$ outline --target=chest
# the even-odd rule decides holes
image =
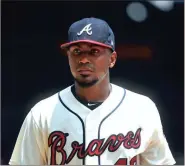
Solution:
[[[150,129],[142,121],[139,115],[125,112],[120,109],[115,110],[104,116],[101,111],[88,113],[78,114],[72,111],[65,112],[65,116],[61,114],[57,114],[57,118],[51,121],[49,129],[48,142],[48,147],[49,149],[48,154],[49,164],[55,165],[56,164],[62,164],[96,165],[102,165],[106,164],[109,165],[122,164],[129,165],[138,164],[139,160],[136,156],[144,151],[147,146],[149,142],[150,134]]]

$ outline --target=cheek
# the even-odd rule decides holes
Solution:
[[[109,71],[109,62],[107,60],[103,60],[99,62],[97,66],[96,64],[97,69],[96,67],[97,71],[97,72],[102,73],[106,73],[107,71],[108,69]]]
[[[68,60],[69,60],[69,64],[71,71],[75,69],[76,68],[76,64],[75,60],[69,57]]]
[[[71,73],[75,78],[76,75],[76,64],[73,59],[70,59],[69,57],[69,65]]]
[[[102,58],[97,62],[99,63],[97,63],[99,68],[103,70],[104,69],[105,70],[109,68],[109,60],[106,58]]]

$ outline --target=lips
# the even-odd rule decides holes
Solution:
[[[84,75],[88,75],[92,73],[92,70],[87,68],[81,68],[77,70],[80,74]]]

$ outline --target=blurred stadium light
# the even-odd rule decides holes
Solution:
[[[160,10],[167,12],[165,11],[171,11],[169,10],[173,9],[174,5],[174,1],[172,0],[168,1],[170,0],[156,0],[154,1],[148,0],[148,2]]]
[[[126,8],[127,15],[129,16],[131,20],[138,22],[142,22],[145,21],[148,16],[148,10],[145,5],[139,2],[132,2],[128,4]],[[149,3],[158,9],[165,12],[168,12],[173,9],[174,5],[174,3],[182,3],[185,1],[183,0],[176,0],[178,1],[170,0],[147,0],[145,1]]]
[[[133,20],[137,22],[142,22],[146,19],[148,14],[147,11],[146,7],[141,3],[137,2],[133,2],[129,4],[128,3],[128,7],[127,5],[126,11],[129,17]]]

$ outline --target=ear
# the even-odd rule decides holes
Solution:
[[[112,68],[113,68],[116,62],[117,58],[117,53],[115,51],[111,54],[109,67]]]

